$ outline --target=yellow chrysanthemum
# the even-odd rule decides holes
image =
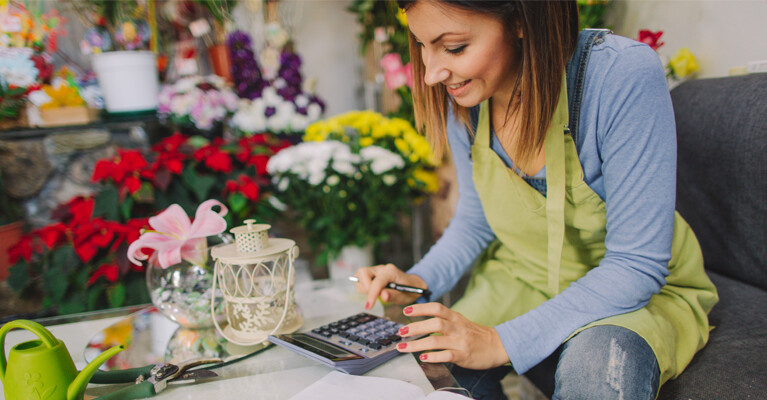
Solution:
[[[433,193],[437,191],[439,187],[439,181],[437,177],[436,173],[426,170],[422,168],[418,168],[413,173],[413,178],[418,181],[424,184],[424,191],[428,193]]]

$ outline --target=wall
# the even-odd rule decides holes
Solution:
[[[615,0],[606,19],[615,27],[615,33],[635,39],[639,30],[644,29],[665,31],[661,39],[666,43],[659,51],[660,57],[670,57],[678,48],[687,47],[694,53],[700,66],[698,78],[727,76],[730,67],[745,66],[748,61],[767,60],[767,0],[758,0]]]

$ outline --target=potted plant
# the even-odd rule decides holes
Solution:
[[[18,242],[22,235],[22,231],[24,222],[22,209],[17,201],[9,196],[4,184],[2,171],[0,171],[0,282],[8,278],[8,271],[11,264],[9,259],[8,250],[11,246]]]
[[[437,183],[430,145],[407,121],[397,118],[390,119],[371,111],[354,111],[314,123],[308,127],[302,143],[282,151],[270,159],[266,169],[272,177],[277,198],[295,212],[297,222],[307,231],[309,243],[317,256],[315,265],[319,267],[328,265],[331,279],[345,278],[357,268],[372,263],[374,246],[385,241],[399,229],[400,216],[409,212],[412,202],[436,191]]]
[[[159,91],[159,85],[156,53],[149,51],[153,19],[147,17],[146,2],[131,0],[120,1],[106,0],[71,0],[69,3],[88,28],[81,43],[81,49],[84,53],[92,55],[92,65],[103,93],[106,111],[112,114],[154,112],[157,107],[157,95]]]
[[[226,40],[226,34],[233,20],[233,16],[232,12],[236,5],[236,0],[195,0],[208,10],[213,19],[213,41],[209,44],[207,49],[208,53],[214,73],[229,82],[232,82],[232,67],[229,49],[225,42]]]

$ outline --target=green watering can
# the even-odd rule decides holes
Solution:
[[[26,320],[17,320],[4,324],[0,330],[0,381],[2,381],[6,400],[82,400],[85,389],[92,376],[105,361],[117,353],[123,350],[124,346],[116,346],[99,355],[78,374],[73,361],[63,342],[57,339],[39,323]],[[5,356],[5,338],[7,333],[15,328],[28,330],[36,334],[41,339],[24,342],[16,345],[10,350],[7,362]]]

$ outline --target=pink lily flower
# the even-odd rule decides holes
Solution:
[[[156,216],[149,218],[149,223],[153,230],[143,232],[141,236],[128,247],[128,259],[135,264],[141,265],[140,261],[149,258],[140,249],[147,248],[153,249],[161,267],[165,268],[185,260],[194,263],[205,262],[207,255],[204,250],[207,246],[206,237],[223,232],[226,228],[226,221],[222,218],[229,211],[222,203],[216,200],[207,200],[198,207],[193,223],[179,205],[173,204]],[[220,206],[220,211],[216,212],[211,209],[216,206]]]

